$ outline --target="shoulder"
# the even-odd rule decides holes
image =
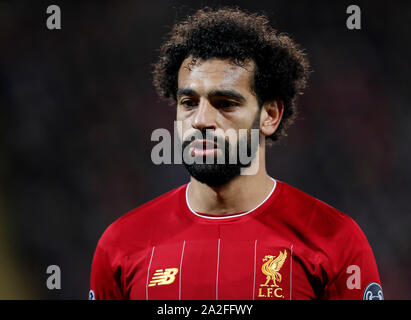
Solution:
[[[365,237],[361,229],[355,221],[347,214],[339,210],[327,203],[309,194],[283,182],[281,182],[282,186],[282,198],[285,200],[290,211],[297,220],[301,220],[310,235],[322,238],[334,239],[337,237],[343,237],[349,235],[357,240],[364,240]]]
[[[137,242],[140,240],[147,239],[146,235],[150,232],[152,226],[162,219],[167,213],[169,208],[178,206],[179,204],[181,193],[185,191],[186,185],[182,185],[138,207],[123,215],[107,227],[100,239],[98,245],[104,248],[108,248],[113,247],[120,248],[125,244],[129,244]]]
[[[353,218],[343,212],[320,200],[292,186],[283,183],[281,194],[285,200],[284,205],[286,209],[284,216],[286,220],[287,225],[292,225],[293,232],[310,248],[314,248],[316,259],[316,263],[320,263],[329,273],[330,278],[341,270],[342,266],[354,263],[347,263],[357,257],[362,257],[371,264],[374,260],[371,247],[363,231]],[[292,211],[288,209],[292,207]]]

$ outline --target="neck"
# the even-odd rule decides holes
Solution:
[[[191,207],[195,212],[217,215],[224,215],[249,211],[256,207],[266,199],[275,184],[266,172],[264,150],[261,146],[258,151],[259,155],[252,160],[258,162],[258,168],[254,174],[246,175],[239,175],[225,185],[217,187],[211,187],[198,181],[191,177],[191,181],[188,193],[188,200]]]

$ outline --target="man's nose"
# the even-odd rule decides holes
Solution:
[[[200,102],[199,106],[196,112],[192,126],[194,128],[199,130],[208,129],[216,129],[216,122],[217,110],[205,99],[201,99]]]

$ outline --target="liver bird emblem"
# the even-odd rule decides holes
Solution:
[[[271,287],[278,287],[277,281],[281,283],[282,277],[282,276],[279,272],[283,265],[287,257],[287,252],[285,249],[284,252],[280,252],[278,256],[276,257],[271,255],[267,255],[263,258],[263,262],[266,261],[262,266],[262,271],[266,276],[266,280],[265,284],[261,284],[261,286],[268,286],[268,285],[271,279],[273,282],[273,284],[271,284]]]

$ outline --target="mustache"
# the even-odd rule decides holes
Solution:
[[[195,140],[205,140],[214,143],[218,149],[226,149],[229,145],[229,143],[226,137],[220,137],[212,133],[208,130],[203,129],[201,130],[197,130],[197,132],[194,132],[183,139],[182,146],[184,150],[188,145],[189,145]]]

